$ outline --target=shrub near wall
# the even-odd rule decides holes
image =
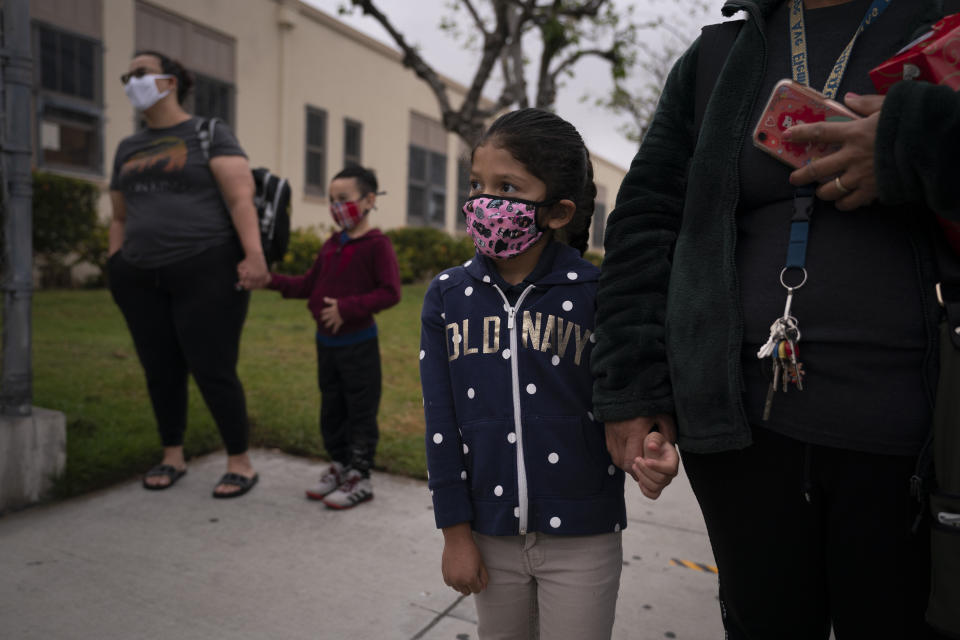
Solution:
[[[426,281],[445,269],[463,263],[474,255],[474,246],[469,237],[453,237],[441,230],[430,228],[399,228],[384,232],[390,238],[397,256],[401,280],[405,284]],[[313,226],[292,230],[288,251],[282,261],[273,266],[273,270],[279,273],[294,275],[304,274],[312,266],[321,247],[329,235],[329,229]]]
[[[33,173],[33,242],[34,254],[41,259],[40,269],[43,286],[71,286],[70,269],[79,262],[90,262],[102,267],[106,256],[106,227],[97,221],[97,204],[100,193],[96,184],[83,180],[38,171]]]
[[[445,269],[462,263],[471,258],[475,252],[472,240],[468,236],[454,237],[440,230],[431,228],[400,228],[387,231],[386,235],[390,238],[398,257],[401,279],[404,284],[426,281]]]
[[[310,226],[291,230],[288,249],[282,260],[272,266],[272,270],[278,273],[289,275],[300,275],[306,273],[313,264],[323,244],[329,235],[330,229],[316,226]]]

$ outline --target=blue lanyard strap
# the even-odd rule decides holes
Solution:
[[[791,223],[786,269],[804,269],[810,224],[814,203],[814,188],[809,186],[796,189],[794,193],[794,213]],[[809,86],[809,77],[806,35],[804,17],[803,0],[792,0],[789,18],[789,34],[791,45],[791,54],[792,76],[795,81]],[[828,98],[835,98],[855,44],[859,37],[886,9],[893,0],[874,0],[848,43],[841,53],[834,65],[824,87],[823,92]]]
[[[815,189],[811,186],[805,186],[796,189],[794,193],[794,213],[791,220],[790,233],[787,256],[786,268],[804,269],[810,224],[815,198]]]
[[[789,21],[791,48],[792,75],[794,80],[805,85],[809,86],[806,37],[803,6],[803,0],[793,0]],[[841,80],[845,72],[854,45],[861,34],[883,13],[893,0],[874,0],[861,21],[859,26],[848,43],[839,56],[827,80],[822,93],[832,99],[836,97]]]

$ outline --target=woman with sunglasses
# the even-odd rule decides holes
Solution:
[[[152,490],[168,489],[187,472],[182,443],[186,426],[188,372],[192,374],[216,423],[227,451],[227,469],[213,490],[214,498],[238,497],[251,489],[258,479],[247,452],[249,429],[244,392],[236,371],[240,336],[249,301],[248,287],[268,275],[253,201],[254,186],[247,158],[227,126],[217,123],[206,155],[200,143],[200,120],[183,110],[182,102],[193,84],[192,76],[178,63],[155,51],[138,52],[121,78],[127,95],[147,127],[119,142],[110,187],[113,214],[110,226],[108,272],[111,291],[125,318],[146,376],[147,385],[164,450],[162,462],[145,473],[143,487]]]

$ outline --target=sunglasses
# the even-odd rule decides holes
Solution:
[[[122,74],[120,77],[122,84],[126,85],[131,78],[141,78],[149,74],[162,75],[160,76],[169,77],[159,72],[147,69],[143,67],[138,67],[132,71]]]

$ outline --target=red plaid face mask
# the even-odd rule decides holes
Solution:
[[[350,201],[346,202],[331,202],[330,207],[330,211],[335,223],[345,231],[349,231],[355,227],[366,214],[366,211],[362,211],[356,202]]]

